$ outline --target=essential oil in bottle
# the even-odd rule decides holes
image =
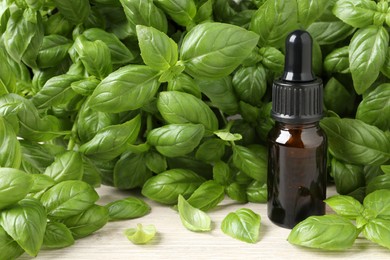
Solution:
[[[322,80],[314,75],[312,69],[312,38],[308,32],[301,30],[297,30],[288,35],[286,42],[286,48],[284,73],[280,79],[274,81],[272,88],[272,98],[273,104],[271,113],[276,122],[268,137],[269,156],[268,163],[268,216],[271,221],[280,226],[288,228],[292,228],[299,222],[312,215],[323,215],[325,211],[325,205],[323,201],[326,197],[326,169],[327,147],[326,136],[318,124],[322,117],[323,95],[323,87]]]

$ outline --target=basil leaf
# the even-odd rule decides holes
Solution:
[[[356,115],[356,118],[359,119],[368,124],[376,126],[384,131],[390,130],[390,120],[388,120],[390,115],[390,84],[383,84],[378,86],[371,92],[363,98],[362,102],[359,104]]]
[[[213,78],[215,79],[227,76],[248,56],[256,45],[258,39],[258,35],[243,28],[229,24],[217,23],[206,23],[208,22],[196,26],[189,31],[184,38],[180,49],[181,59],[186,68],[186,72],[195,78]]]
[[[334,50],[327,55],[324,60],[324,68],[326,72],[331,73],[348,73],[350,72],[349,65],[349,48],[350,47],[346,46]]]
[[[132,61],[136,58],[136,54],[127,48],[125,44],[121,42],[115,34],[107,32],[101,29],[97,28],[91,28],[84,31],[83,34],[87,40],[94,42],[94,41],[99,40],[103,41],[107,46],[110,51],[112,64],[115,65],[122,65],[127,64]]]
[[[184,123],[201,124],[205,127],[206,131],[212,132],[218,129],[218,121],[215,114],[213,112],[202,100],[195,97],[190,94],[174,91],[164,91],[159,93],[159,97],[157,103],[157,107],[162,116],[168,123],[173,124],[182,124]]]
[[[100,229],[108,222],[109,216],[108,209],[102,206],[96,205],[92,205],[84,211],[77,215],[71,216],[61,221],[69,228],[70,232],[71,231],[74,238],[77,239],[87,236]]]
[[[57,184],[52,187],[43,194],[41,198],[41,202],[45,207],[49,217],[54,218],[66,218],[75,215],[79,214],[84,211],[91,206],[97,201],[99,197],[95,190],[88,184],[82,181],[76,180],[67,180],[69,181],[64,181]]]
[[[4,229],[0,225],[0,258],[3,259],[15,259],[22,255],[25,252],[12,237],[9,236]]]
[[[264,183],[254,180],[247,186],[246,190],[247,198],[249,202],[259,203],[263,203],[267,202],[267,185]]]
[[[69,21],[73,24],[77,25],[81,23],[86,20],[90,13],[91,9],[90,5],[88,0],[71,0],[67,1],[57,0],[53,0],[60,13]]]
[[[0,95],[4,95],[10,93],[16,92],[16,84],[17,78],[15,72],[13,71],[14,69],[6,60],[8,55],[6,54],[5,50],[1,50],[0,52],[0,56],[1,60],[5,61],[5,62],[2,63],[2,69],[0,72]]]
[[[301,25],[306,28],[316,20],[321,17],[322,13],[326,10],[329,4],[329,1],[323,0],[318,1],[308,0],[298,0],[297,2],[298,20]]]
[[[266,0],[255,13],[251,21],[250,26],[250,30],[254,31],[260,36],[258,44],[263,47],[267,46],[271,46],[277,48],[282,47],[286,38],[287,34],[294,30],[297,26],[297,22],[298,18],[297,13],[297,1],[271,0]]]
[[[100,81],[93,76],[91,76],[91,77],[77,81],[71,83],[71,86],[72,90],[78,94],[85,96],[90,96],[93,92],[96,87],[100,82]]]
[[[169,80],[168,83],[167,90],[170,91],[178,91],[188,93],[198,98],[201,98],[201,91],[198,85],[193,78],[184,73],[182,73]]]
[[[273,47],[262,47],[264,48],[260,48],[259,53],[262,58],[261,63],[265,68],[269,69],[278,73],[282,72],[284,68],[284,60],[285,58],[283,53],[277,49]]]
[[[6,210],[3,210],[0,214],[0,224],[9,235],[31,256],[35,257],[42,246],[47,221],[44,207],[42,205],[37,199],[23,199],[16,205]]]
[[[151,209],[149,205],[147,203],[140,199],[133,197],[129,197],[127,198],[111,202],[104,206],[108,209],[109,217],[109,221],[118,220],[138,218],[143,216],[149,213]]]
[[[203,211],[207,211],[216,207],[224,198],[225,194],[223,186],[212,180],[210,180],[201,184],[187,200],[188,203],[193,207]]]
[[[238,111],[238,101],[232,85],[232,78],[229,76],[218,79],[197,79],[196,81],[202,93],[203,93],[210,99],[212,104],[225,113],[229,115],[235,115]]]
[[[138,187],[142,187],[145,182],[152,176],[152,172],[148,169],[145,163],[144,154],[139,154],[128,152],[126,152],[121,155],[121,157],[115,165],[113,175],[113,180],[115,187],[122,189],[132,189]]]
[[[168,25],[166,17],[163,11],[154,5],[153,0],[119,0],[122,6],[129,24],[132,32],[136,33],[136,25],[141,25],[150,26],[155,28],[162,32],[167,33]]]
[[[214,132],[214,134],[220,138],[221,140],[226,141],[237,141],[242,139],[242,135],[236,133],[232,133],[228,132],[224,129],[223,130],[219,130]]]
[[[98,131],[94,138],[88,142],[80,146],[80,152],[84,153],[85,155],[93,157],[98,159],[109,160],[113,159],[123,153],[126,149],[128,144],[134,143],[139,134],[141,123],[141,118],[139,115],[134,118],[122,124],[118,125],[114,125],[106,127]]]
[[[165,156],[170,157],[175,157],[184,155],[189,153],[193,151],[199,144],[204,135],[204,126],[199,124],[171,124],[154,129],[148,133],[147,140],[148,143],[156,148],[158,152]]]
[[[91,75],[95,76],[100,79],[104,79],[106,76],[112,72],[112,66],[110,49],[108,47],[104,42],[100,40],[93,41],[88,41],[85,36],[82,35],[77,37],[74,43],[74,47],[87,71]]]
[[[229,166],[228,164],[222,161],[218,161],[214,164],[213,169],[213,180],[219,184],[225,186],[227,186],[231,182],[233,177]]]
[[[168,167],[166,157],[157,152],[151,151],[145,154],[145,163],[148,168],[149,169],[153,172],[156,173],[160,173],[168,169],[166,168]]]
[[[82,181],[83,181],[89,184],[93,187],[100,187],[102,180],[100,171],[96,165],[88,158],[84,156],[82,158],[82,162],[83,172]]]
[[[12,126],[4,118],[0,116],[0,167],[20,168],[19,167],[21,163],[22,156],[20,144],[17,138],[17,136]]]
[[[386,57],[385,58],[384,66],[382,67],[381,71],[386,77],[390,78],[390,48],[389,46]],[[389,22],[390,24],[390,21]]]
[[[30,191],[33,184],[33,180],[31,176],[20,170],[15,169],[11,168],[5,168],[1,167],[0,170],[0,209],[4,208],[13,204],[24,198]]]
[[[175,65],[178,59],[178,48],[176,43],[164,33],[152,27],[148,27],[140,25],[137,25],[137,35],[141,52],[142,58],[146,65],[156,70],[166,70]]]
[[[389,35],[387,31],[384,27],[370,26],[360,29],[354,34],[349,47],[349,52],[350,68],[355,89],[358,94],[363,94],[377,78],[382,67],[385,61],[386,53],[388,49],[389,41]]]
[[[71,87],[72,83],[81,79],[80,76],[68,75],[67,73],[62,75],[53,77],[48,80],[40,91],[31,99],[34,104],[37,108],[49,108],[50,106],[54,106],[58,105],[65,104],[69,101],[76,96],[76,94]]]
[[[46,228],[44,236],[43,243],[42,247],[48,249],[57,249],[66,247],[70,246],[74,244],[74,239],[71,232],[64,224],[57,222],[48,222]]]
[[[364,210],[364,208],[361,203],[352,197],[350,196],[341,195],[337,195],[326,199],[324,202],[329,206],[331,207],[333,211],[335,211],[338,215],[346,217],[350,219],[355,219],[360,216],[362,216],[362,214]]]
[[[351,113],[355,107],[355,93],[347,90],[345,86],[340,83],[336,78],[332,77],[327,81],[324,91],[324,103],[327,109],[331,110],[335,112],[339,115],[347,115]]]
[[[141,224],[137,224],[137,228],[132,228],[126,229],[124,233],[125,235],[129,240],[130,241],[135,244],[145,244],[147,243],[155,237],[156,233],[156,229],[154,225],[150,225],[144,226]]]
[[[229,198],[230,198],[240,203],[244,203],[248,202],[248,198],[246,192],[246,184],[241,184],[237,182],[232,182],[234,183],[230,183],[226,188],[225,191]]]
[[[375,214],[375,216],[379,218],[390,219],[390,190],[389,190],[381,189],[383,190],[378,190],[371,193],[366,196],[363,202],[363,206],[367,209],[371,211]]]
[[[331,21],[320,21],[312,23],[307,29],[307,30],[316,41],[319,45],[325,45],[334,44],[343,40],[349,36],[354,33],[355,29],[347,24],[339,20],[333,20]]]
[[[388,235],[390,231],[390,220],[380,219],[373,219],[366,224],[363,229],[363,233],[364,237],[365,237],[373,242],[378,244],[389,249],[390,249],[390,239]]]
[[[313,216],[309,217],[295,226],[292,230],[288,237],[288,241],[292,244],[313,248],[318,248],[330,250],[344,250],[350,248],[353,244],[359,233],[358,229],[347,219],[343,217],[335,215],[325,215],[323,216]]]
[[[383,189],[390,189],[390,175],[388,174],[384,174],[386,175],[381,175],[373,178],[370,180],[369,181],[366,187],[366,194],[369,194],[375,191]]]
[[[225,153],[225,148],[226,142],[222,140],[213,138],[214,139],[209,139],[202,143],[198,148],[195,154],[195,158],[202,161],[211,163],[214,162],[219,161]]]
[[[213,16],[213,6],[214,0],[205,0],[207,1],[203,1],[197,4],[198,8],[196,14],[194,18],[195,22],[199,24],[199,23],[207,21],[211,21]],[[216,7],[216,11],[218,11],[217,9]]]
[[[183,196],[179,194],[178,199],[178,209],[180,217],[182,223],[188,230],[197,232],[202,231],[210,231],[211,229],[211,220],[209,216],[204,212],[203,211],[192,206],[189,202],[185,200]]]
[[[390,175],[390,165],[383,165],[380,167],[383,172],[387,175]]]
[[[374,18],[376,14],[377,7],[375,2],[367,0],[361,0],[357,1],[353,0],[347,0],[345,1],[336,1],[333,9],[333,13],[344,22],[354,27],[361,28],[374,24]]]
[[[233,148],[233,164],[239,169],[252,178],[261,182],[265,183],[266,178],[267,166],[267,161],[260,158],[253,153],[250,149],[236,144]]]
[[[259,231],[260,227],[261,217],[250,209],[246,208],[242,208],[230,213],[222,220],[221,229],[225,234],[230,236],[236,239],[249,243],[256,243],[259,238]]]
[[[44,174],[50,177],[58,183],[67,180],[81,180],[83,174],[82,159],[80,153],[72,151],[68,151],[64,153],[57,156],[55,160],[50,166],[46,168]]]
[[[104,112],[117,113],[140,108],[150,102],[154,97],[160,84],[157,77],[158,75],[156,71],[146,66],[140,65],[129,65],[120,68],[109,75],[97,86],[90,99],[91,104],[91,108]],[[132,103],[127,101],[132,100]]]
[[[196,6],[194,0],[183,1],[179,0],[156,0],[156,4],[161,7],[162,10],[171,17],[173,21],[182,26],[189,26],[193,24],[194,24],[194,18],[197,12]]]
[[[49,151],[42,145],[38,143],[34,143],[25,141],[20,141],[22,153],[22,168],[26,163],[31,166],[34,170],[30,171],[26,171],[26,172],[37,173],[43,173],[45,170],[54,160],[55,159],[53,155],[49,153]]]
[[[50,15],[44,23],[44,30],[46,35],[56,34],[59,35],[65,36],[70,35],[73,28],[73,27],[69,20],[66,19],[61,13],[57,12],[56,14]]]
[[[338,193],[344,195],[349,193],[355,190],[360,187],[365,186],[365,179],[362,166],[358,165],[349,164],[340,162],[333,158],[331,162],[331,175],[334,179],[336,185],[336,189]]]
[[[60,64],[68,55],[68,51],[72,44],[70,40],[64,36],[52,34],[53,35],[48,35],[44,37],[37,57],[37,63],[40,68],[45,68],[54,67]]]
[[[259,65],[254,67],[242,67],[236,71],[233,77],[232,81],[235,92],[239,98],[241,100],[255,106],[260,104],[261,100],[264,95],[266,91],[267,85],[266,76],[266,72],[263,66]]]
[[[204,178],[198,175],[194,172],[190,170],[184,169],[171,169],[157,175],[153,177],[149,178],[143,186],[142,190],[142,194],[146,197],[161,203],[168,204],[173,204],[177,203],[178,195],[180,194],[185,197],[189,197],[205,180]]]
[[[384,163],[389,159],[390,147],[390,142],[386,135],[376,127],[366,124],[359,120],[349,119],[341,119],[333,117],[324,118],[320,123],[320,124],[326,133],[328,137],[329,151],[338,159],[354,164],[359,164],[378,165]]]
[[[33,183],[32,187],[30,191],[32,193],[39,192],[47,189],[55,185],[56,183],[52,178],[46,175],[42,174],[33,174],[29,175],[31,176],[33,180]]]

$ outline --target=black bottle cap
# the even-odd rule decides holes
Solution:
[[[286,48],[284,74],[279,80],[275,80],[272,89],[272,98],[273,104],[271,114],[276,121],[293,124],[300,124],[317,122],[322,118],[323,92],[323,86],[321,78],[316,78],[312,70],[312,38],[308,32],[301,30],[296,30],[289,34],[286,39]]]

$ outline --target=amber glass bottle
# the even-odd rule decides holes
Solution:
[[[322,98],[323,88],[321,79],[315,77],[312,71],[312,40],[310,35],[304,31],[298,30],[291,33],[286,40],[286,54],[284,75],[274,82],[272,90],[273,107],[271,113],[276,122],[275,126],[270,132],[268,138],[269,155],[268,166],[268,215],[271,221],[280,226],[290,228],[311,215],[323,215],[325,211],[325,205],[323,201],[326,197],[326,169],[327,147],[326,136],[319,126],[319,121],[322,116]]]

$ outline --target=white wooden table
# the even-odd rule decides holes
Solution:
[[[141,218],[126,221],[110,222],[100,230],[85,238],[77,240],[73,246],[58,250],[41,250],[36,260],[62,259],[67,260],[100,259],[104,260],[127,259],[173,259],[240,259],[244,260],[255,259],[336,259],[390,259],[390,250],[378,246],[362,238],[358,238],[353,247],[347,251],[341,252],[321,251],[297,247],[290,244],[286,241],[290,230],[278,227],[271,223],[267,217],[266,204],[237,204],[228,199],[224,200],[218,208],[208,212],[213,222],[213,228],[211,232],[197,233],[187,230],[181,223],[178,213],[169,206],[159,204],[146,199],[152,208],[151,213]],[[254,245],[236,240],[224,234],[220,229],[222,219],[229,213],[246,206],[262,216],[259,241]],[[148,224],[154,224],[158,232],[155,238],[148,245],[133,245],[123,234],[125,228],[135,227],[137,223]],[[130,192],[120,191],[111,187],[103,186],[97,189],[101,197],[99,204],[105,204],[114,200],[135,195]],[[334,188],[328,188],[328,195],[335,194]],[[19,259],[35,259],[25,254]]]

